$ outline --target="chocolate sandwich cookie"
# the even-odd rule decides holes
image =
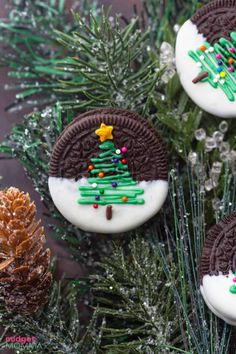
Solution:
[[[200,290],[207,305],[212,312],[229,324],[236,326],[236,309],[235,305],[236,301],[236,213],[231,214],[223,219],[209,231],[201,254],[199,271],[200,281]]]
[[[76,119],[62,132],[55,145],[51,156],[49,176],[49,187],[52,198],[56,206],[65,218],[80,228],[87,231],[106,233],[117,233],[132,229],[140,225],[156,214],[163,204],[166,198],[168,189],[167,154],[161,138],[152,125],[138,114],[121,109],[106,108],[87,112]]]
[[[176,45],[176,64],[181,83],[192,100],[204,110],[216,116],[227,118],[232,118],[236,117],[236,0],[215,0],[204,6],[193,15],[192,18],[186,21],[178,33]]]

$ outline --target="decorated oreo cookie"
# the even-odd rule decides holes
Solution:
[[[82,229],[87,231],[105,233],[117,233],[132,229],[142,224],[157,213],[165,201],[168,189],[167,174],[167,154],[160,137],[154,128],[146,120],[137,114],[125,110],[108,108],[109,109],[100,109],[88,112],[76,119],[65,129],[56,142],[51,158],[50,165],[49,189],[54,203],[63,216],[73,224]]]
[[[229,324],[236,326],[236,309],[235,305],[236,301],[236,213],[231,214],[223,219],[209,231],[202,252],[200,262],[200,279],[201,283],[200,288],[202,294],[207,305],[213,313]]]
[[[187,93],[195,103],[208,112],[219,117],[232,118],[236,117],[236,0],[216,0],[204,6],[193,15],[181,28],[178,33],[176,45],[176,64],[178,73],[182,84]]]

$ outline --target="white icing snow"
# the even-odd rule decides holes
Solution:
[[[176,65],[180,80],[185,90],[192,100],[205,111],[217,116],[227,118],[232,118],[236,117],[236,101],[231,102],[220,88],[214,89],[207,81],[206,83],[200,82],[196,84],[192,84],[192,80],[198,75],[200,71],[195,62],[188,54],[189,50],[195,50],[206,41],[203,35],[198,33],[197,26],[190,21],[192,20],[187,20],[178,32],[176,44]]]
[[[236,326],[236,294],[232,294],[230,291],[230,287],[235,283],[231,280],[235,277],[231,271],[228,275],[224,275],[220,274],[216,276],[205,275],[203,278],[203,283],[200,288],[203,297],[207,305],[214,314],[222,319],[231,325]]]
[[[79,188],[80,186],[89,184],[86,178],[82,178],[76,182],[72,179],[53,177],[49,177],[49,189],[54,203],[63,216],[74,225],[86,231],[105,233],[115,233],[127,231],[137,227],[145,222],[159,211],[167,196],[168,190],[168,181],[159,180],[147,182],[143,181],[138,183],[136,187],[144,189],[144,194],[137,197],[145,199],[145,204],[140,205],[120,204],[112,205],[113,214],[111,220],[106,220],[106,206],[99,205],[98,209],[94,209],[92,205],[81,205],[77,202],[80,197]]]

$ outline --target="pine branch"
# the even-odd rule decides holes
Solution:
[[[106,258],[104,262],[99,264],[103,271],[98,275],[92,276],[93,283],[92,290],[97,305],[96,312],[99,317],[104,319],[100,350],[105,353],[111,352],[114,353],[152,353],[156,350],[163,353],[171,353],[180,340],[178,336],[178,319],[169,286],[163,280],[163,272],[161,268],[159,258],[153,247],[139,237],[137,240],[133,240],[126,251],[119,247],[115,247],[112,257]]]
[[[108,20],[109,13],[98,17],[95,5],[86,3],[81,5],[82,16],[91,8],[93,15],[85,19],[80,15],[74,13],[75,25],[68,24],[67,15],[63,7],[65,1],[49,1],[43,4],[39,1],[22,1],[14,8],[14,16],[10,12],[9,19],[0,21],[1,40],[4,45],[4,50],[1,57],[2,65],[8,65],[11,69],[9,76],[19,77],[20,83],[7,85],[9,89],[18,89],[18,99],[7,109],[23,108],[25,104],[35,106],[52,104],[59,99],[64,107],[76,109],[76,114],[86,109],[101,106],[118,106],[134,110],[150,118],[167,139],[173,141],[171,150],[182,157],[184,145],[189,151],[193,138],[193,134],[201,119],[201,113],[192,105],[180,86],[178,79],[174,77],[165,88],[161,79],[163,71],[160,71],[159,49],[150,38],[154,26],[158,25],[157,17],[152,17],[152,10],[148,12],[151,26],[145,31],[140,29],[138,19],[132,20],[124,29],[119,23],[119,18]],[[185,14],[196,5],[196,0],[183,3],[179,2],[169,2],[159,8],[156,3],[151,1],[146,2],[147,8],[157,11],[162,8],[162,17],[167,18],[166,10],[171,23],[170,3],[174,9],[185,9]],[[168,30],[163,28],[164,33],[168,34]],[[173,16],[176,20],[178,11]],[[55,27],[63,32],[56,32]],[[55,42],[59,36],[59,44]],[[209,121],[209,114],[205,120]],[[185,117],[189,117],[187,124]],[[21,17],[21,26],[18,25]],[[161,33],[160,29],[155,33]],[[47,37],[46,44],[44,38]],[[67,55],[71,56],[63,59]]]
[[[75,13],[74,17],[79,30],[68,35],[57,31],[59,42],[75,55],[58,62],[58,69],[73,73],[73,78],[66,81],[60,80],[60,86],[59,93],[65,95],[65,99],[69,95],[71,99],[61,101],[62,109],[72,109],[78,111],[94,108],[99,106],[103,107],[112,106],[122,107],[136,111],[148,118],[162,131],[163,135],[167,137],[167,141],[174,141],[170,149],[183,158],[184,147],[190,150],[194,137],[194,133],[201,121],[202,113],[191,102],[181,86],[177,75],[171,78],[165,88],[162,78],[166,68],[160,69],[165,63],[160,64],[160,59],[150,41],[151,28],[144,31],[140,30],[138,18],[134,19],[123,28],[119,22],[119,18],[115,18],[112,22],[108,18],[109,14],[102,13],[100,22],[92,16],[88,20]]]
[[[0,60],[0,65],[10,68],[8,75],[14,80],[11,84],[4,86],[8,90],[13,90],[18,91],[15,101],[7,109],[11,111],[17,109],[21,109],[27,106],[39,107],[55,103],[57,98],[54,92],[58,85],[57,78],[66,79],[70,74],[55,68],[57,60],[65,56],[65,50],[56,43],[55,28],[62,30],[66,33],[70,33],[73,27],[70,23],[69,14],[65,7],[65,0],[50,1],[31,0],[27,1],[21,0],[17,2],[12,0],[8,2],[10,6],[10,12],[7,19],[0,19],[0,42],[4,48]],[[81,11],[86,12],[89,7],[86,1],[82,1],[81,6]]]
[[[122,28],[117,17],[112,23],[108,18],[109,14],[102,13],[100,22],[91,15],[89,22],[81,17],[79,14],[75,13],[74,16],[78,30],[70,35],[57,31],[58,41],[75,55],[74,56],[58,62],[58,68],[67,72],[72,72],[73,76],[71,80],[60,80],[61,86],[58,91],[66,95],[71,94],[74,100],[64,101],[60,103],[65,109],[72,108],[82,109],[103,106],[116,106],[128,108],[144,114],[149,111],[149,102],[152,97],[156,86],[160,77],[160,72],[157,72],[157,62],[148,58],[146,47],[149,34],[149,31],[141,31],[138,27],[138,18],[134,19],[126,26]]]
[[[173,44],[174,34],[173,28],[175,24],[182,25],[184,21],[191,17],[198,7],[209,2],[208,0],[203,0],[200,2],[197,0],[167,0],[142,0],[145,12],[144,18],[147,18],[148,23],[151,28],[151,36],[153,44],[157,43],[160,44],[163,40]]]
[[[205,213],[208,206],[208,196],[205,192],[203,181],[197,178],[190,167],[187,171],[187,180],[172,169],[170,179],[170,208],[169,213],[162,216],[164,223],[163,229],[158,221],[152,225],[150,231],[146,229],[145,236],[152,242],[152,246],[141,238],[132,241],[126,251],[116,246],[112,255],[99,264],[102,270],[99,275],[93,276],[94,284],[92,289],[97,306],[96,311],[99,317],[104,319],[100,350],[106,353],[110,350],[114,353],[154,353],[154,347],[157,352],[198,353],[204,353],[208,351],[213,354],[227,353],[230,347],[231,331],[229,326],[223,323],[207,310],[199,290],[198,267],[198,261],[205,238],[206,222],[209,229],[209,213]],[[224,180],[224,186],[221,190],[221,196],[223,203],[220,214],[215,214],[216,220],[210,220],[212,224],[218,221],[218,218],[231,213],[236,209],[235,198],[235,177],[229,174]],[[158,337],[157,333],[162,333],[162,343]],[[160,239],[166,240],[161,244]]]
[[[28,36],[32,42],[31,47],[37,46],[35,53],[29,52],[26,44],[22,52],[22,57],[27,57],[27,61],[17,71],[24,76],[30,74],[35,75],[36,82],[31,82],[32,78],[25,85],[25,81],[21,82],[19,90],[25,89],[21,101],[34,94],[35,86],[41,92],[40,99],[42,104],[52,103],[59,99],[64,109],[74,110],[71,114],[77,115],[83,110],[101,106],[113,106],[124,107],[138,112],[150,119],[167,139],[167,143],[172,140],[171,151],[183,157],[183,146],[190,150],[195,132],[201,120],[201,114],[184,93],[176,76],[170,80],[165,89],[162,79],[164,69],[160,69],[160,60],[150,40],[150,29],[145,31],[140,30],[138,19],[134,19],[126,26],[122,28],[117,17],[113,21],[108,19],[109,13],[95,18],[91,13],[90,20],[74,13],[76,32],[71,30],[58,17],[60,13],[53,12],[53,22],[46,25],[44,30],[51,41],[46,49],[40,45],[35,38],[35,30],[39,36],[41,29],[32,29],[31,21],[33,17],[38,25],[43,25],[41,16],[38,20],[34,14],[39,6],[42,12],[46,9],[41,4],[29,2],[30,21],[26,16],[27,31],[24,28],[24,35],[18,33],[18,22],[12,24],[10,29],[4,34],[4,38],[12,40],[17,36],[17,41],[28,43]],[[21,55],[13,50],[13,55],[7,46],[2,57],[8,63],[12,63],[13,67],[17,66],[17,60],[21,60]],[[36,66],[39,71],[35,74],[35,61],[40,60],[41,64]],[[63,33],[55,30],[56,25],[63,27]],[[38,106],[39,100],[29,100],[34,106]],[[62,73],[68,78],[64,81],[57,73]],[[58,62],[59,58],[68,54],[72,55]],[[56,37],[59,41],[58,46],[54,47]],[[39,52],[39,56],[35,60],[35,55]],[[54,61],[48,66],[48,60]],[[37,76],[40,71],[41,79]],[[23,100],[19,106],[22,108]],[[10,108],[14,109],[14,103]],[[9,55],[13,58],[11,62]]]
[[[60,107],[56,106],[55,108],[48,108],[41,114],[37,112],[25,117],[22,124],[14,126],[11,134],[6,140],[0,144],[0,151],[19,160],[26,171],[28,177],[32,180],[35,190],[40,194],[41,200],[47,210],[47,214],[45,216],[49,218],[48,221],[52,229],[52,236],[63,240],[67,240],[74,255],[79,258],[81,257],[80,245],[86,234],[82,232],[65,220],[57,210],[52,202],[48,188],[48,170],[50,155],[54,144],[59,133],[64,126],[70,123],[71,119],[71,112],[68,111],[66,115],[62,113]]]
[[[170,284],[176,302],[179,315],[183,320],[183,325],[181,326],[182,344],[181,348],[192,353],[202,353],[209,352],[213,354],[228,353],[231,332],[229,326],[224,324],[206,309],[204,302],[199,290],[198,266],[198,262],[203,244],[205,239],[206,223],[209,212],[207,214],[207,198],[202,181],[198,179],[189,168],[187,185],[182,177],[173,169],[170,178],[171,216],[172,222],[167,214],[164,218],[164,222],[165,236],[167,240],[167,244],[171,246],[171,251],[173,258],[168,257],[170,250],[162,247],[156,241],[159,232],[157,227],[153,229],[153,241],[162,260],[162,264],[167,280]],[[225,187],[222,197],[225,206],[222,210],[221,217],[232,212],[236,209],[236,205],[234,199],[234,191],[236,180],[229,177],[225,179]],[[177,284],[172,269],[174,263],[178,276],[179,281]]]

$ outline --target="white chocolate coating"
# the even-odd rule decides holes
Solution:
[[[54,203],[63,216],[70,222],[80,228],[86,231],[102,233],[117,233],[130,230],[139,226],[145,222],[159,211],[163,204],[167,196],[168,190],[168,182],[163,180],[159,180],[147,182],[140,182],[137,184],[137,188],[144,188],[144,194],[139,197],[145,199],[145,204],[141,205],[121,204],[112,205],[113,212],[111,221],[106,219],[106,206],[99,205],[98,209],[94,209],[92,205],[81,205],[77,202],[80,196],[79,191],[80,186],[90,184],[85,177],[76,182],[72,179],[53,177],[49,177],[49,189]]]
[[[236,326],[236,294],[232,294],[230,291],[230,287],[235,284],[232,279],[236,276],[231,272],[227,275],[222,275],[222,274],[215,276],[205,275],[203,278],[203,283],[200,288],[203,297],[206,303],[209,308],[214,314],[222,319],[226,322],[231,325]]]
[[[203,35],[199,33],[195,24],[188,20],[184,24],[178,32],[176,44],[176,63],[177,71],[179,75],[181,83],[187,93],[194,102],[205,111],[217,116],[225,118],[232,118],[236,117],[236,100],[232,103],[220,88],[215,89],[207,82],[199,82],[196,84],[192,83],[192,80],[199,75],[200,70],[193,59],[188,54],[189,50],[195,50],[206,41]]]

